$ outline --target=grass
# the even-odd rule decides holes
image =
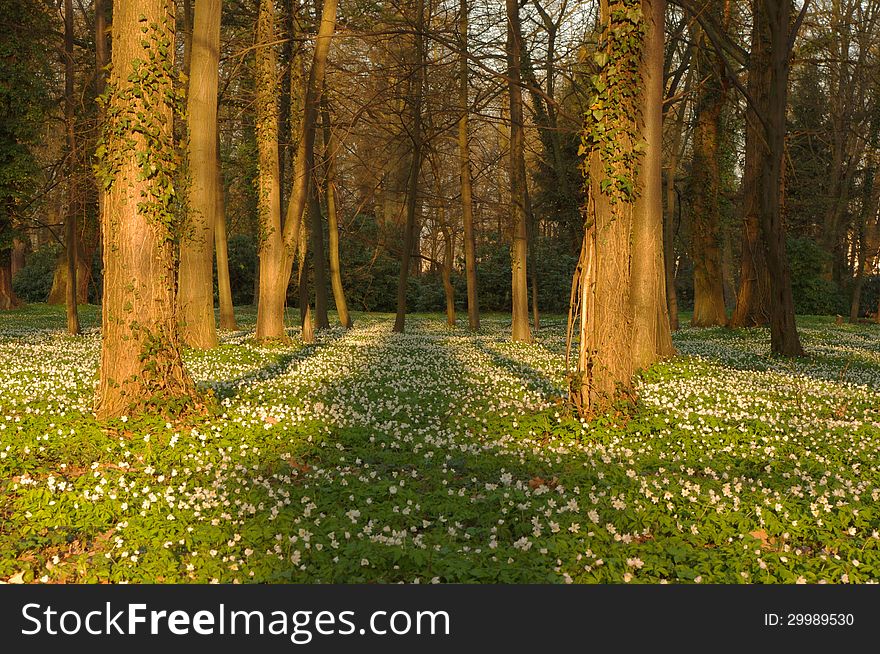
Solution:
[[[263,348],[249,340],[255,312],[239,311],[241,331],[222,334],[222,346],[210,352],[186,352],[187,365],[202,387],[213,389],[219,399],[213,415],[184,423],[143,416],[99,425],[90,414],[99,344],[97,308],[82,307],[85,336],[65,336],[63,309],[36,305],[0,315],[0,580],[57,582],[712,582],[723,583],[866,582],[880,579],[880,471],[880,327],[835,325],[833,318],[808,317],[799,322],[808,357],[791,362],[768,357],[767,330],[682,329],[675,337],[681,356],[643,374],[636,411],[584,424],[565,409],[564,319],[550,316],[533,346],[508,343],[509,317],[485,316],[480,334],[446,328],[443,316],[410,316],[406,335],[391,335],[389,315],[355,315],[356,329],[323,332],[315,345],[302,345],[294,329],[290,346]]]

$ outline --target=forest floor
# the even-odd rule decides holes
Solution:
[[[836,325],[828,318],[805,318],[799,321],[808,358],[795,361],[770,359],[767,331],[683,330],[674,336],[681,356],[642,375],[637,408],[584,425],[565,410],[564,319],[549,316],[533,346],[508,343],[509,317],[486,317],[480,335],[446,328],[442,316],[410,316],[407,335],[392,335],[390,316],[355,314],[355,330],[332,329],[308,347],[295,338],[289,347],[260,347],[250,341],[254,312],[241,311],[242,331],[223,333],[221,348],[185,354],[188,367],[201,386],[216,393],[217,409],[209,416],[170,422],[156,416],[98,424],[90,413],[99,348],[98,310],[84,306],[85,336],[65,336],[63,308],[36,305],[0,315],[0,579],[13,582],[698,582],[862,582],[880,579],[880,327]]]

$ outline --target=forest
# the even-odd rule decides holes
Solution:
[[[880,0],[0,0],[0,579],[8,583],[869,583],[880,576]]]

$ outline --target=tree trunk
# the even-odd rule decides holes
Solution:
[[[450,327],[456,327],[456,315],[454,293],[454,288],[451,279],[453,264],[453,240],[451,230],[447,227],[443,227],[444,249],[444,255],[442,271],[446,308],[447,324]]]
[[[691,202],[691,248],[694,282],[694,307],[691,325],[698,327],[722,326],[727,323],[721,256],[720,168],[719,164],[722,117],[726,96],[721,79],[724,69],[701,30],[695,27],[696,42],[694,58],[698,79],[703,80],[695,100],[694,115],[695,124],[690,194]],[[722,22],[722,7],[716,0],[706,5],[709,15]]]
[[[26,243],[18,238],[13,238],[13,243],[11,255],[11,276],[14,277],[19,271],[25,267],[26,263]]]
[[[315,134],[322,84],[324,79],[330,44],[335,28],[337,0],[324,0],[321,20],[303,102],[304,112],[293,175],[293,185],[288,203],[283,231],[273,218],[268,224],[272,228],[261,233],[260,290],[256,334],[258,340],[285,338],[284,323],[284,311],[287,287],[289,283],[303,225],[303,217],[311,180],[311,171],[307,163],[313,160]],[[275,102],[276,94],[275,70],[277,57],[273,48],[260,48],[272,54],[265,54],[260,76],[263,80],[263,102],[258,98],[258,109],[271,113],[272,125],[262,124],[262,130],[274,130],[274,183],[279,184],[278,175],[277,132],[278,110]],[[259,42],[271,43],[274,38],[274,11],[269,1],[265,0],[261,5],[261,14],[272,14],[270,29],[264,26]],[[261,147],[270,148],[269,144],[260,143]],[[263,109],[263,103],[268,103],[268,109]],[[280,206],[280,190],[277,201]]]
[[[258,151],[258,204],[260,232],[259,237],[259,297],[255,338],[260,341],[285,340],[284,313],[288,275],[285,280],[285,271],[293,260],[283,241],[281,221],[280,176],[278,139],[277,70],[277,53],[273,44],[276,39],[274,0],[260,0],[257,25],[256,76],[256,127]]]
[[[72,0],[64,0],[65,29],[64,34],[65,69],[65,96],[64,107],[67,144],[67,198],[65,220],[65,242],[67,266],[67,280],[65,297],[67,328],[69,334],[77,335],[81,332],[77,304],[77,275],[78,253],[76,209],[79,203],[76,185],[76,174],[77,157],[75,131],[74,65],[73,40],[74,21]]]
[[[524,134],[523,105],[521,79],[522,41],[518,0],[506,0],[507,19],[507,51],[508,83],[511,127],[510,148],[510,186],[511,190],[512,230],[511,262],[512,266],[512,341],[531,342],[532,338],[529,323],[529,306],[527,269],[528,247],[525,164],[524,159]]]
[[[781,206],[781,195],[786,133],[786,115],[792,39],[794,35],[791,30],[792,0],[754,0],[756,22],[762,25],[762,38],[768,38],[771,61],[767,110],[764,114],[766,122],[766,142],[768,146],[761,161],[761,175],[765,192],[761,198],[760,224],[764,240],[770,284],[770,311],[771,353],[784,356],[800,356],[804,354],[797,331],[791,282],[791,276],[786,247],[786,235]]]
[[[308,229],[304,227],[300,232],[300,238],[298,256],[297,283],[298,288],[301,331],[301,339],[303,343],[309,344],[314,343],[315,339],[311,313],[310,300],[310,296],[308,288],[308,268],[306,264],[308,252]]]
[[[222,0],[196,0],[191,41],[191,76],[188,87],[187,108],[189,127],[189,146],[188,161],[189,185],[186,229],[181,241],[178,298],[178,308],[183,344],[200,349],[214,348],[218,344],[213,299],[213,263],[214,229],[218,214],[218,141],[217,108],[221,9]]]
[[[458,123],[458,131],[462,209],[464,237],[465,269],[466,278],[469,328],[477,331],[480,327],[476,265],[472,186],[468,129],[468,117],[470,108],[468,91],[469,87],[469,79],[467,54],[468,34],[468,9],[467,0],[460,0],[460,20],[459,31],[460,36],[459,81],[459,97],[461,116]]]
[[[318,176],[314,175],[315,167],[314,156],[307,166],[313,171],[312,180],[309,186],[308,207],[309,230],[313,268],[313,276],[315,299],[315,327],[319,330],[329,328],[327,287],[327,267],[325,256],[321,207],[317,194]]]
[[[425,54],[424,26],[425,22],[425,0],[416,0],[416,18],[414,38],[414,47],[416,58],[412,75],[409,103],[411,112],[409,129],[412,148],[412,158],[407,191],[406,217],[400,273],[397,294],[397,310],[393,332],[404,333],[407,305],[407,289],[413,251],[416,245],[416,236],[415,232],[419,202],[419,182],[422,160],[423,137],[422,132],[422,112]]]
[[[216,167],[217,175],[217,201],[215,206],[214,231],[215,250],[218,286],[218,295],[220,310],[220,329],[227,330],[234,330],[238,328],[234,312],[229,271],[227,234],[224,195],[224,182],[222,170],[219,160],[219,133],[218,136],[218,162]]]
[[[743,197],[743,224],[740,277],[736,306],[729,323],[730,327],[754,327],[766,324],[769,319],[770,290],[764,242],[761,232],[760,217],[762,197],[771,192],[779,192],[778,188],[766,189],[762,186],[766,181],[761,173],[762,161],[765,156],[765,134],[761,117],[755,109],[767,107],[769,102],[770,72],[769,45],[763,37],[758,13],[753,23],[747,92],[753,101],[746,104],[745,161],[742,181]]]
[[[141,0],[116,4],[114,11],[111,86],[102,165],[107,191],[101,218],[104,237],[104,280],[100,377],[95,407],[99,419],[113,418],[129,412],[192,400],[196,389],[183,365],[177,331],[174,237],[177,228],[174,209],[169,191],[173,183],[175,161],[172,106],[168,100],[174,95],[173,80],[174,4],[169,0]],[[149,41],[156,58],[143,62],[144,41]],[[143,135],[152,134],[149,144]]]
[[[16,295],[12,288],[12,279],[11,250],[7,249],[0,249],[0,310],[9,310],[17,308],[24,304]]]
[[[673,353],[664,284],[661,177],[663,34],[665,0],[627,0],[611,9],[608,2],[600,3],[602,32],[597,59],[600,81],[604,82],[604,90],[597,91],[585,120],[583,142],[588,158],[584,168],[588,187],[587,226],[572,294],[569,334],[573,331],[575,315],[580,317],[580,340],[577,372],[572,381],[572,398],[583,415],[593,415],[610,407],[617,399],[631,396],[633,372]],[[631,45],[633,26],[625,17],[640,9],[646,31],[640,47]],[[640,155],[640,143],[644,143],[644,154]]]
[[[347,305],[341,273],[339,243],[339,233],[337,208],[335,162],[337,145],[333,133],[328,104],[325,97],[322,103],[322,121],[324,142],[325,174],[325,193],[327,209],[329,255],[331,282],[334,300],[340,324],[346,329],[351,329],[353,324]]]

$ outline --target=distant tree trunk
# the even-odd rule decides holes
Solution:
[[[7,249],[0,249],[0,310],[9,310],[17,308],[23,305],[23,302],[17,297],[12,288],[12,281],[11,250]]]
[[[25,267],[26,263],[26,243],[18,238],[13,238],[13,243],[11,255],[11,276],[14,277],[19,271]]]
[[[719,164],[722,117],[726,96],[721,79],[724,69],[701,30],[695,27],[697,50],[692,61],[696,64],[698,79],[703,80],[694,103],[695,123],[690,191],[691,207],[691,255],[693,263],[694,291],[694,307],[691,325],[698,327],[722,326],[727,322],[724,294],[721,249],[720,169]],[[715,0],[705,5],[710,15],[721,19],[723,7]]]
[[[521,68],[522,54],[521,31],[518,0],[506,0],[507,18],[507,49],[508,83],[511,127],[510,148],[510,183],[511,187],[512,233],[511,259],[512,267],[512,340],[530,342],[532,338],[529,323],[529,306],[527,269],[528,247],[525,164],[524,159],[524,129]]]
[[[188,88],[189,153],[188,158],[189,186],[186,229],[181,241],[178,298],[178,308],[181,325],[181,339],[184,344],[199,349],[213,348],[218,344],[215,319],[213,295],[213,263],[214,229],[218,214],[218,140],[217,107],[221,10],[222,0],[196,0],[191,41],[191,77]]]
[[[442,273],[446,306],[447,325],[450,327],[456,327],[456,315],[454,293],[454,288],[451,279],[453,264],[453,241],[451,229],[447,227],[443,227],[444,249],[444,255]]]
[[[75,131],[74,64],[73,44],[74,38],[74,21],[72,0],[64,0],[65,25],[64,36],[65,66],[65,97],[64,106],[67,143],[67,198],[65,220],[65,241],[67,265],[67,279],[65,299],[67,324],[68,333],[75,335],[81,333],[77,302],[77,257],[78,251],[76,209],[79,203],[76,185],[76,175],[77,157]]]
[[[300,233],[300,238],[298,254],[297,282],[299,298],[301,333],[302,342],[308,344],[315,342],[314,330],[312,321],[310,301],[310,296],[308,288],[308,268],[306,264],[308,253],[308,228],[304,226]]]
[[[189,400],[195,395],[195,386],[183,366],[177,330],[174,237],[177,228],[174,208],[167,191],[173,181],[175,161],[172,106],[168,99],[173,97],[174,5],[170,0],[135,0],[117,3],[114,9],[111,87],[102,163],[107,190],[102,214],[104,273],[100,378],[96,399],[96,411],[100,420],[172,401]],[[156,58],[143,62],[144,41],[149,41]],[[152,83],[139,85],[138,78],[147,75]],[[143,133],[152,134],[148,145]]]
[[[393,332],[404,333],[407,306],[406,297],[412,256],[416,243],[415,230],[419,205],[419,182],[422,160],[423,139],[422,128],[422,112],[425,54],[424,26],[425,22],[425,0],[416,0],[416,18],[414,38],[414,47],[416,58],[411,82],[409,103],[410,109],[410,119],[409,130],[412,149],[412,158],[407,193],[406,215],[400,273],[397,294],[397,310]]]
[[[577,373],[572,380],[571,395],[581,414],[589,416],[605,410],[619,398],[632,395],[632,373],[673,352],[664,283],[661,182],[663,33],[665,0],[627,0],[620,9],[640,11],[646,31],[640,47],[621,40],[633,38],[627,12],[612,11],[607,1],[600,4],[602,32],[598,51],[606,55],[597,75],[611,95],[598,92],[585,120],[584,144],[589,156],[584,166],[588,191],[587,219],[584,242],[572,292],[573,306],[568,329],[571,338],[575,317],[579,317],[579,347]],[[605,142],[608,133],[617,133],[613,145]],[[631,176],[631,187],[617,181]],[[644,142],[644,154],[639,155],[638,143]],[[629,162],[635,158],[635,171]]]
[[[675,183],[678,169],[679,153],[684,122],[684,112],[686,103],[682,101],[679,107],[678,115],[675,123],[673,141],[669,158],[669,165],[666,180],[666,200],[664,220],[664,267],[668,309],[671,330],[676,332],[679,328],[677,293],[675,279],[675,247],[676,217],[678,205]]]
[[[770,313],[771,353],[785,356],[800,356],[804,354],[797,330],[789,264],[786,246],[786,233],[781,204],[786,131],[786,115],[792,41],[795,35],[792,31],[792,0],[753,0],[755,11],[755,22],[761,26],[761,39],[769,39],[770,63],[770,79],[767,110],[764,114],[767,147],[761,161],[761,175],[765,192],[761,197],[760,224],[765,244],[767,265],[770,281]]]
[[[472,186],[468,129],[468,116],[470,108],[468,91],[469,87],[469,79],[467,53],[468,33],[468,9],[467,0],[460,0],[460,17],[459,32],[460,36],[459,81],[459,97],[461,116],[458,123],[461,193],[464,237],[465,269],[467,289],[468,314],[469,328],[477,331],[480,327],[476,265]]]
[[[218,163],[216,167],[217,175],[217,200],[215,208],[214,227],[215,254],[217,271],[218,289],[218,295],[220,310],[220,328],[224,330],[234,330],[238,329],[234,311],[232,296],[228,257],[228,239],[227,235],[224,194],[224,182],[222,169],[219,163],[219,133],[218,135]]]
[[[337,145],[333,133],[328,104],[325,97],[322,102],[322,120],[324,143],[325,173],[325,194],[327,209],[329,257],[331,282],[334,300],[340,324],[346,329],[351,329],[353,324],[347,305],[341,273],[339,242],[339,233],[337,208],[335,162]]]
[[[315,173],[315,161],[313,157],[307,164],[312,173],[312,180],[309,186],[308,209],[309,229],[313,269],[313,276],[315,299],[315,326],[317,330],[329,328],[327,285],[327,267],[325,256],[321,207],[317,192],[318,177]]]

